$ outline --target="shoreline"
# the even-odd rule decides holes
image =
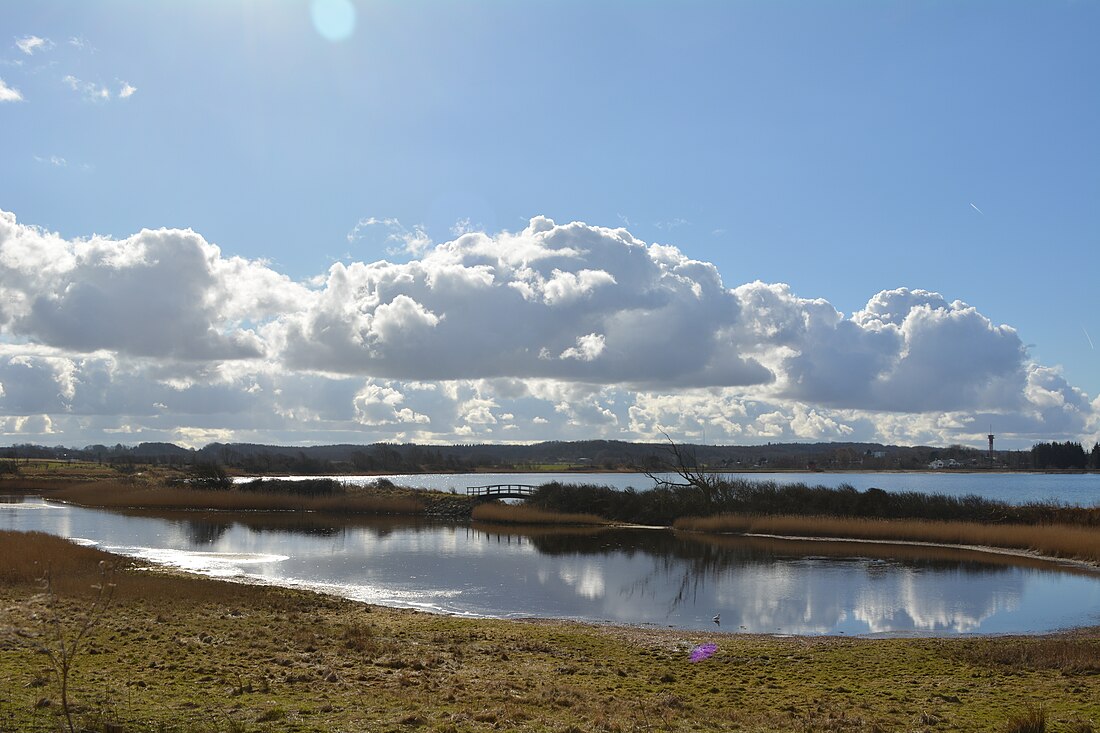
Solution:
[[[790,541],[866,544],[884,546],[904,546],[964,550],[1009,557],[1017,557],[1043,561],[1051,564],[1088,570],[1100,574],[1100,562],[1073,558],[1066,558],[1048,555],[1032,550],[972,544],[957,544],[895,539],[880,539],[785,535],[762,533],[709,533],[700,531],[699,533],[719,536],[726,534],[731,536],[754,537]],[[688,532],[695,530],[678,530]]]

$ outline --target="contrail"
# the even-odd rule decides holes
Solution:
[[[1095,347],[1089,334],[1087,330],[1082,326],[1082,329],[1092,349],[1095,350]]]
[[[970,203],[970,206],[976,211],[984,216],[984,212],[981,211],[974,203]]]

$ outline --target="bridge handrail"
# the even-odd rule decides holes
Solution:
[[[489,496],[505,494],[520,495],[529,495],[534,494],[539,487],[538,486],[523,484],[492,484],[494,485],[476,486],[467,487],[467,495],[474,496]]]

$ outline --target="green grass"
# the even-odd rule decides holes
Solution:
[[[1086,662],[1100,653],[1097,630],[1045,637],[912,639],[789,638],[584,625],[566,622],[520,622],[459,618],[376,607],[294,590],[242,585],[136,569],[123,561],[111,612],[93,632],[72,674],[78,721],[95,731],[384,731],[861,731],[1006,731],[1028,709],[1042,707],[1047,730],[1083,733],[1100,722],[1100,676]],[[0,731],[55,730],[58,721],[57,696],[33,647],[41,627],[33,615],[41,609],[35,577],[44,562],[65,579],[59,590],[62,624],[87,605],[104,554],[48,536],[0,532]],[[688,662],[691,647],[702,642],[716,642],[719,652],[703,663]]]

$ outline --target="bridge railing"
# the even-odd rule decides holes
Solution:
[[[533,495],[539,487],[533,485],[519,484],[495,484],[497,485],[477,486],[467,487],[467,495],[478,497],[491,497],[520,498]]]

